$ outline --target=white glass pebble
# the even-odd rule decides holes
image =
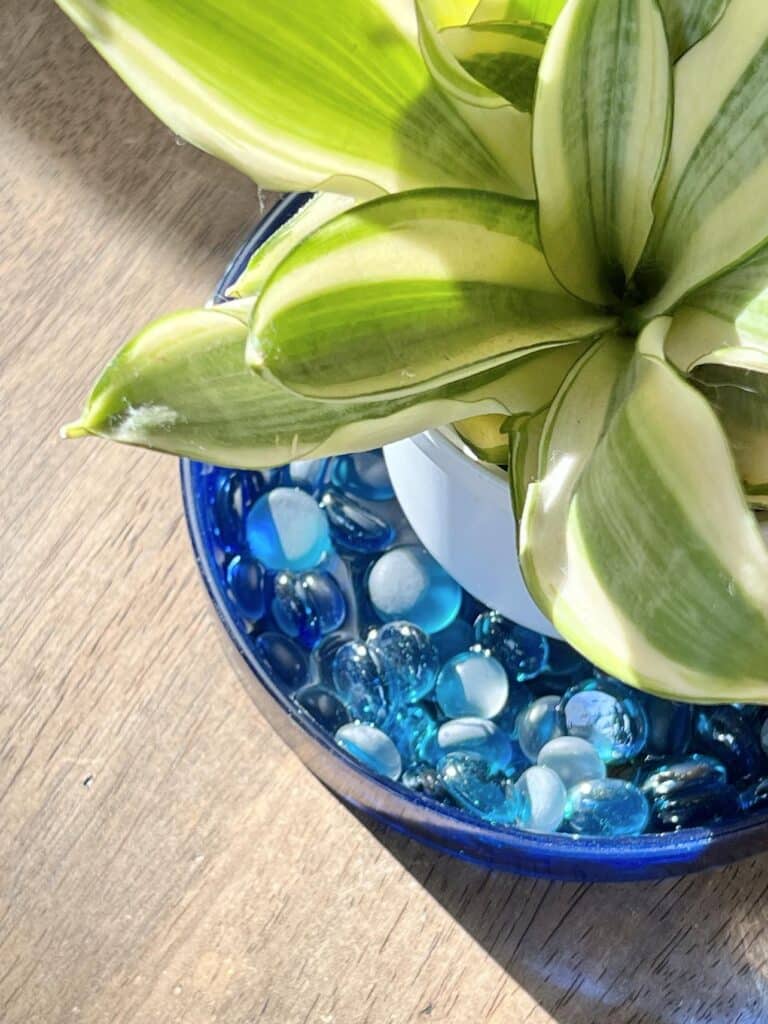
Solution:
[[[500,713],[506,705],[509,689],[507,673],[499,661],[490,654],[480,651],[466,651],[449,660],[438,673],[436,685],[436,700],[448,719],[474,715],[488,720]]]
[[[596,749],[587,741],[578,737],[562,736],[551,740],[544,745],[538,754],[538,765],[548,767],[557,773],[567,790],[581,782],[604,778],[606,774],[606,766]]]
[[[517,813],[517,825],[523,830],[541,832],[555,832],[561,824],[564,816],[567,799],[566,789],[558,774],[548,767],[535,765],[527,769],[514,784],[518,802]]]
[[[393,780],[398,780],[402,771],[402,762],[400,754],[392,740],[380,730],[367,724],[353,723],[344,725],[335,732],[335,742],[369,769]]]

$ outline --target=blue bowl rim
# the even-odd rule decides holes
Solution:
[[[193,551],[203,582],[220,624],[248,670],[278,707],[331,757],[338,759],[366,785],[379,788],[388,794],[390,806],[400,804],[404,813],[413,807],[422,808],[434,820],[443,822],[446,829],[459,830],[487,839],[495,847],[519,852],[527,859],[539,859],[550,864],[581,862],[598,868],[604,866],[606,880],[615,875],[621,881],[621,866],[645,862],[674,865],[690,863],[692,870],[701,851],[726,838],[764,833],[768,851],[768,811],[746,815],[744,819],[682,830],[674,833],[647,833],[640,836],[611,838],[577,836],[566,833],[537,833],[491,824],[407,790],[400,784],[371,772],[345,752],[308,716],[301,714],[294,702],[276,686],[260,665],[228,607],[216,578],[216,565],[201,524],[194,480],[196,463],[185,458],[180,460],[183,505]],[[278,202],[248,236],[229,264],[216,289],[213,302],[225,301],[225,291],[241,273],[255,249],[305,205],[311,194],[290,194]],[[541,873],[557,878],[557,869]],[[434,846],[452,852],[436,839]],[[402,828],[386,814],[388,824]],[[347,795],[335,790],[345,800]],[[421,836],[418,841],[430,842]]]

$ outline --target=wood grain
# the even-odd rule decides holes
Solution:
[[[756,1024],[768,1018],[768,864],[764,858],[722,872],[652,885],[609,887],[550,884],[484,873],[433,854],[359,821],[313,780],[253,711],[219,647],[185,537],[174,461],[94,443],[61,443],[55,428],[76,413],[93,374],[125,336],[157,312],[202,301],[236,242],[260,214],[254,186],[174,140],[122,87],[48,0],[5,0],[0,8],[0,246],[2,487],[0,782],[0,1019],[5,1024],[176,1024],[304,1024],[401,1024],[414,1021],[592,1024]]]

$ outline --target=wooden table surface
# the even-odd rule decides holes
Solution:
[[[256,714],[224,657],[189,552],[174,460],[91,442],[61,443],[56,426],[76,414],[90,381],[119,342],[152,315],[203,301],[228,255],[260,213],[256,187],[172,138],[127,92],[48,0],[4,0],[0,6],[0,419],[3,439],[0,658],[0,1020],[5,1024],[201,1023],[368,1024],[516,1022],[579,1024],[755,1024],[768,1020],[768,862],[763,858],[720,872],[650,885],[576,886],[494,875],[434,854],[356,819],[311,777]]]

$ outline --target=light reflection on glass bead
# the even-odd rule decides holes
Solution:
[[[253,649],[260,664],[264,666],[272,680],[284,691],[292,691],[301,687],[307,680],[309,673],[309,658],[306,651],[284,634],[275,632],[264,632],[253,641]]]
[[[518,803],[517,810],[517,826],[527,831],[548,832],[557,831],[563,819],[567,797],[565,788],[559,776],[548,767],[532,766],[523,773],[514,785]]]
[[[322,572],[309,572],[298,574],[281,572],[274,578],[271,611],[277,626],[287,635],[298,640],[306,647],[312,648],[327,634],[339,628],[344,622],[347,612],[345,598],[336,580],[330,574]]]
[[[390,622],[369,633],[367,642],[377,653],[387,675],[391,677],[392,685],[397,687],[404,701],[410,703],[417,702],[430,694],[434,688],[439,665],[439,659],[428,635],[418,627],[408,622]]]
[[[578,737],[564,736],[549,741],[540,751],[537,764],[550,768],[557,773],[567,790],[581,782],[604,778],[606,774],[606,767],[595,748],[585,740]]]
[[[562,699],[559,711],[563,729],[567,734],[585,739],[593,745],[606,763],[613,764],[629,760],[639,754],[646,742],[648,726],[646,717],[638,695],[615,680],[601,678],[587,681],[568,690]]]
[[[246,555],[235,555],[228,564],[226,577],[228,586],[234,601],[245,618],[251,621],[257,621],[261,619],[265,610],[265,572],[262,564]]]
[[[492,771],[502,771],[509,766],[512,756],[512,748],[510,738],[491,721],[476,717],[464,717],[447,721],[440,726],[437,734],[436,745],[438,756],[443,757],[450,753],[472,753],[484,759]]]
[[[334,462],[332,480],[342,490],[361,498],[376,501],[385,501],[393,498],[394,494],[384,460],[380,450],[338,457]]]
[[[320,506],[327,516],[333,542],[340,550],[362,553],[377,553],[385,550],[392,544],[396,532],[386,520],[370,511],[358,502],[333,490],[326,490],[320,501]]]
[[[331,543],[327,518],[311,496],[299,488],[279,487],[261,496],[247,515],[247,540],[250,553],[269,569],[299,571],[316,567],[330,551]]]
[[[541,748],[551,740],[563,734],[558,713],[560,697],[556,695],[546,695],[536,700],[520,713],[517,719],[517,739],[523,751],[530,761],[536,762]]]
[[[461,604],[462,589],[425,550],[415,545],[406,545],[388,551],[375,562],[368,576],[368,591],[373,607],[383,621],[406,620],[413,622],[428,633],[442,630],[454,620]]]
[[[323,728],[328,732],[333,733],[350,720],[346,708],[338,696],[323,686],[310,684],[303,687],[294,694],[293,699]]]
[[[606,778],[582,782],[569,791],[565,815],[568,826],[575,833],[593,836],[618,837],[638,835],[644,831],[649,819],[649,809],[648,802],[642,792],[630,782],[614,778]]]
[[[450,718],[473,716],[489,719],[499,714],[505,706],[509,691],[507,673],[499,661],[490,654],[475,650],[456,655],[441,668],[436,681],[436,699],[446,716]]]
[[[358,721],[384,727],[393,717],[400,703],[400,695],[385,675],[378,657],[367,645],[358,641],[349,641],[338,649],[333,661],[332,674],[334,688],[347,708],[352,718]]]
[[[545,668],[548,654],[548,646],[547,639],[541,635],[509,621],[497,612],[489,611],[479,616],[474,625],[476,642],[481,647],[490,651],[504,666],[509,675],[510,680],[524,681],[534,678]]]
[[[335,734],[335,741],[349,754],[370,770],[393,780],[398,780],[402,770],[402,762],[401,757],[394,743],[384,732],[370,725],[358,723],[343,725]]]

